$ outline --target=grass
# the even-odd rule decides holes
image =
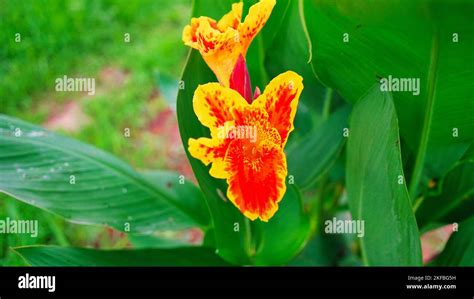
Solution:
[[[0,1],[0,40],[2,44],[0,51],[0,112],[42,125],[69,102],[76,102],[89,120],[76,131],[62,133],[94,145],[118,156],[138,168],[164,168],[166,164],[161,153],[163,145],[161,139],[147,130],[149,122],[161,111],[168,107],[168,103],[160,96],[157,75],[162,74],[177,79],[183,66],[187,50],[181,43],[181,29],[188,22],[192,1],[143,0],[137,1],[86,0],[68,1],[29,0],[20,2]],[[101,227],[80,226],[67,223],[60,218],[0,194],[0,218],[35,219],[39,221],[39,235],[36,239],[26,235],[0,235],[0,265],[24,265],[24,261],[10,251],[10,247],[40,244],[104,247],[126,246]],[[80,93],[59,93],[54,90],[54,80],[65,75],[72,77],[96,77],[96,96],[87,97]],[[130,138],[124,138],[124,128],[131,130]],[[130,43],[124,42],[124,33],[130,33]],[[14,42],[18,32],[21,36],[21,42]],[[112,72],[112,80],[106,76],[108,70]],[[114,79],[114,74],[121,76],[120,80]]]

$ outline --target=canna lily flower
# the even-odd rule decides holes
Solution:
[[[198,86],[193,96],[193,108],[200,122],[210,129],[211,138],[202,137],[197,139],[190,138],[188,142],[188,150],[193,157],[199,159],[206,165],[212,164],[210,171],[211,176],[221,179],[226,179],[228,184],[227,197],[245,216],[252,220],[259,218],[263,221],[268,221],[275,213],[286,190],[285,180],[287,175],[286,157],[283,151],[290,132],[294,129],[293,122],[296,113],[299,97],[303,88],[302,79],[298,74],[288,71],[274,78],[265,89],[263,93],[250,103],[237,91],[216,83],[210,83]]]
[[[184,28],[182,36],[183,41],[186,45],[198,50],[207,64],[215,74],[220,83],[226,87],[230,86],[230,77],[233,70],[239,57],[245,58],[248,48],[251,42],[265,24],[269,17],[275,4],[275,0],[262,0],[249,8],[249,12],[243,23],[241,22],[243,5],[242,2],[233,4],[230,12],[225,15],[218,21],[208,17],[192,18],[191,23]]]

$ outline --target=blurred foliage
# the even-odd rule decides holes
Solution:
[[[61,1],[47,0],[1,1],[0,2],[0,42],[0,112],[39,124],[43,123],[55,112],[70,100],[77,101],[90,120],[76,132],[62,132],[120,156],[137,167],[161,168],[164,164],[160,136],[150,134],[146,129],[147,123],[160,111],[167,108],[167,104],[156,91],[155,75],[159,72],[177,79],[184,64],[186,50],[182,45],[180,38],[182,28],[189,18],[192,0],[133,0],[129,1],[95,0]],[[10,218],[35,219],[39,221],[39,236],[35,238],[19,234],[0,238],[0,265],[23,265],[24,261],[7,248],[12,247],[37,244],[48,244],[109,248],[127,246],[127,240],[118,241],[120,236],[101,227],[79,226],[68,223],[61,218],[0,194],[0,219]],[[54,93],[55,78],[65,76],[72,77],[96,77],[96,95],[91,99],[81,100],[84,96],[79,93]],[[112,86],[99,77],[108,67],[118,71],[126,77],[122,85]],[[144,129],[140,130],[133,129],[129,140],[123,138],[123,131],[125,127]],[[21,33],[21,43],[15,43],[15,33]],[[130,43],[124,43],[124,33],[130,33]]]
[[[187,19],[190,1],[145,0],[141,1],[96,1],[92,0],[64,1],[2,1],[0,13],[0,38],[2,45],[0,52],[0,74],[3,80],[0,84],[1,111],[13,115],[19,107],[25,110],[31,109],[35,101],[36,93],[51,90],[56,77],[75,72],[84,76],[92,76],[106,63],[114,62],[130,70],[150,73],[157,68],[164,69],[178,77],[180,69],[174,66],[183,62],[184,51],[179,38],[182,26]],[[123,39],[124,33],[131,33],[131,44],[124,43]],[[16,32],[21,34],[21,43],[14,42]],[[26,118],[32,113],[24,113]]]

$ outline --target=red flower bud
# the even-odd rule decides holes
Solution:
[[[247,67],[246,62],[242,55],[240,55],[234,68],[231,74],[230,81],[230,88],[240,93],[249,104],[253,102],[251,82]]]

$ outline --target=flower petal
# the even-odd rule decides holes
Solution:
[[[193,108],[200,122],[205,126],[211,129],[211,133],[214,134],[218,127],[224,126],[225,122],[233,120],[232,109],[236,109],[243,106],[248,106],[247,102],[242,97],[237,91],[224,87],[217,83],[207,83],[209,84],[199,85],[194,94],[193,101]]]
[[[229,87],[239,92],[248,103],[250,103],[253,101],[251,81],[247,66],[245,60],[241,54],[236,63],[233,71],[230,77],[229,83]]]
[[[267,86],[264,91],[251,105],[254,106],[264,107],[269,116],[269,121],[279,132],[282,142],[282,149],[286,143],[289,133],[294,129],[293,122],[295,116],[300,95],[303,88],[302,77],[292,71],[288,71],[274,78]]]
[[[245,55],[249,46],[253,39],[263,27],[267,21],[271,14],[272,10],[276,3],[276,0],[261,0],[261,1],[251,6],[248,14],[245,18],[244,22],[240,24],[239,29],[240,40],[244,50],[243,55]]]
[[[191,155],[195,158],[201,160],[206,166],[212,163],[212,166],[210,170],[210,173],[212,177],[223,179],[227,178],[227,173],[225,169],[224,159],[230,140],[222,140],[220,143],[218,139],[211,139],[202,137],[197,139],[190,138],[188,142],[188,150]]]
[[[275,4],[275,0],[263,0],[249,8],[249,13],[246,17],[244,23],[241,23],[243,2],[235,3],[232,6],[232,10],[221,18],[218,22],[211,18],[206,17],[192,18],[191,23],[184,28],[182,38],[185,44],[199,51],[205,61],[214,73],[221,84],[227,87],[229,86],[229,80],[238,58],[241,54],[244,58],[251,42],[267,21]]]
[[[196,36],[198,48],[197,48],[204,57],[208,56],[212,56],[219,53],[224,52],[234,47],[237,31],[229,27],[226,31],[221,32],[217,27],[217,25],[214,20],[207,18],[201,18],[202,20],[199,24],[199,26],[196,31]]]
[[[224,86],[229,87],[230,83],[229,82],[231,75],[239,56],[243,51],[240,43],[236,42],[237,32],[228,31],[223,39],[214,46],[217,50],[209,54],[201,53],[202,57],[206,63],[216,76],[217,80]]]
[[[287,173],[286,158],[280,146],[272,142],[264,142],[259,149],[249,147],[244,140],[236,139],[230,143],[225,160],[226,166],[226,170],[229,176],[227,180],[228,185],[227,196],[239,209],[249,219],[254,220],[258,217],[263,221],[267,221],[274,215],[278,208],[278,204],[281,200],[286,190],[285,180]]]
[[[205,17],[200,17],[191,19],[191,24],[184,28],[182,38],[185,44],[199,51],[205,61],[214,73],[221,84],[225,86],[229,86],[229,79],[235,64],[242,50],[238,37],[238,31],[232,27],[227,27],[225,30],[221,31],[217,22],[211,18]]]
[[[244,139],[252,143],[258,147],[260,142],[271,142],[280,145],[281,143],[281,139],[278,131],[268,122],[268,113],[261,107],[255,107],[248,105],[232,109],[232,113],[234,121],[234,125],[242,130],[244,130],[246,134],[241,134],[240,139]]]
[[[182,39],[185,44],[186,45],[192,47],[192,48],[200,50],[200,45],[198,42],[198,31],[199,27],[207,27],[202,25],[203,24],[207,24],[212,28],[217,29],[217,24],[215,20],[211,18],[205,17],[200,17],[198,18],[192,18],[191,20],[191,24],[186,26],[185,27],[182,34]]]
[[[188,144],[188,150],[193,157],[199,159],[206,165],[213,163],[209,173],[214,177],[219,178],[227,178],[227,174],[224,168],[224,160],[228,145],[232,140],[228,138],[228,128],[234,126],[234,116],[232,112],[235,109],[241,109],[245,106],[249,106],[239,93],[229,88],[224,87],[217,83],[207,83],[209,84],[199,85],[194,94],[193,101],[193,108],[199,120],[202,124],[210,129],[212,139],[207,138],[189,139]]]
[[[217,26],[220,31],[223,32],[229,27],[236,29],[238,29],[238,27],[241,21],[243,6],[243,2],[238,2],[240,3],[236,3],[232,4],[232,10],[221,18],[218,23]]]

